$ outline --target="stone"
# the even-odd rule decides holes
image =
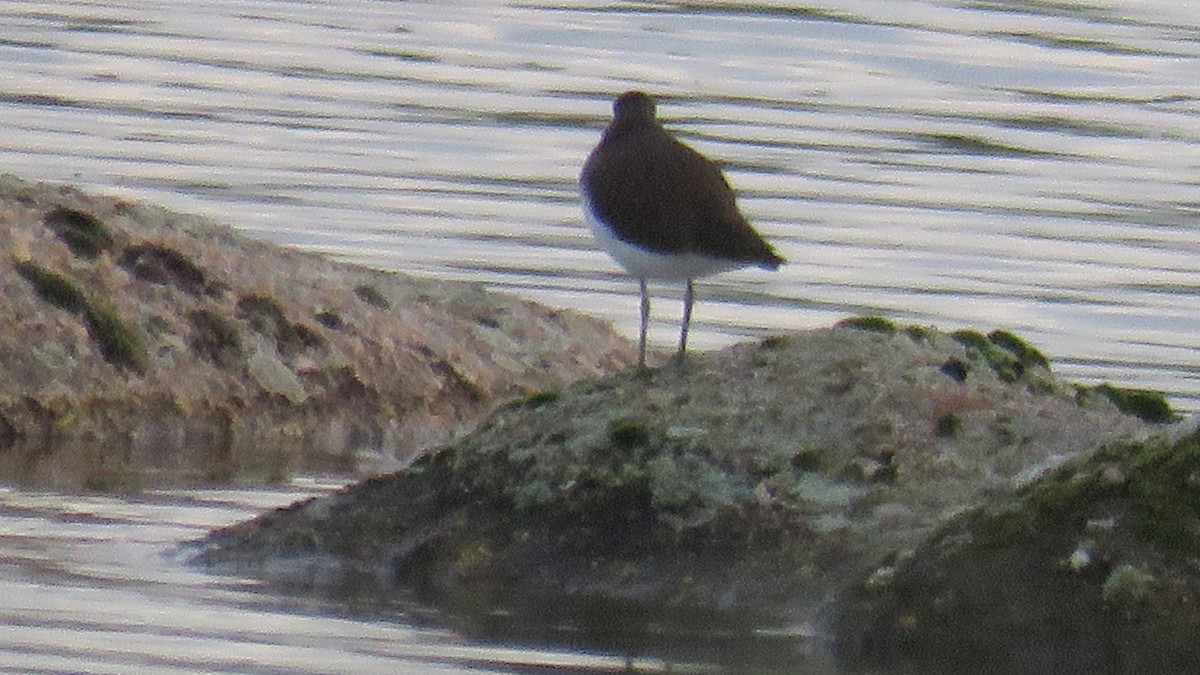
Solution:
[[[159,485],[281,480],[300,470],[360,475],[359,457],[371,457],[370,467],[400,464],[470,429],[499,403],[619,370],[634,357],[633,345],[604,322],[576,312],[551,308],[468,283],[425,279],[373,270],[242,236],[230,227],[146,204],[90,194],[65,186],[32,183],[0,175],[0,317],[0,471],[0,481],[66,489],[132,490]]]
[[[991,495],[939,528],[906,559],[890,569],[884,584],[876,571],[843,591],[832,628],[840,662],[855,670],[936,673],[1191,673],[1200,662],[1200,565],[1200,433],[1188,435],[1159,433],[1137,440],[1113,441],[1070,461],[1012,494]]]
[[[221,530],[187,547],[192,560],[213,570],[271,578],[275,583],[366,588],[374,595],[414,593],[471,626],[518,625],[607,641],[612,648],[632,649],[651,636],[704,636],[763,647],[764,634],[786,642],[821,636],[832,597],[868,574],[882,587],[901,572],[903,559],[934,531],[989,495],[1012,495],[1037,475],[1113,441],[1143,436],[1152,426],[1101,398],[1077,399],[1075,386],[1057,379],[1046,364],[1031,364],[1020,372],[979,365],[962,382],[941,369],[949,359],[986,363],[979,349],[934,329],[895,331],[862,330],[853,325],[788,334],[699,355],[644,374],[635,369],[587,380],[499,408],[472,433],[441,447],[403,470]],[[940,434],[938,421],[951,413],[960,421],[957,434]],[[276,573],[292,568],[323,571],[297,579]]]

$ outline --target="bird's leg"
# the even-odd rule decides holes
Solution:
[[[677,358],[681,360],[685,354],[688,334],[689,330],[694,298],[693,279],[688,279],[685,288],[679,346]]]
[[[640,293],[641,302],[640,309],[641,317],[639,338],[638,361],[638,365],[639,369],[645,369],[646,346],[648,325],[650,314],[650,302],[646,280],[644,279],[639,279]]]

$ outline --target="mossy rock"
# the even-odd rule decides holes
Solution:
[[[1143,442],[1113,444],[1090,457],[1070,463],[1030,485],[1014,497],[997,500],[966,513],[937,532],[910,559],[873,571],[845,595],[835,626],[838,655],[848,667],[910,672],[1069,673],[1105,673],[1190,672],[1200,660],[1200,604],[1200,570],[1194,562],[1200,557],[1200,436],[1193,434],[1176,441],[1160,436]]]
[[[936,525],[984,494],[1010,493],[1020,478],[1061,456],[1092,450],[1111,435],[1145,429],[1144,424],[1107,406],[1083,407],[1067,392],[1033,392],[1026,382],[1005,383],[994,377],[948,378],[941,364],[965,357],[961,344],[933,328],[907,339],[875,331],[837,329],[796,333],[698,355],[649,372],[631,371],[525,397],[499,409],[478,429],[400,472],[215,533],[206,539],[196,560],[216,569],[251,575],[288,567],[279,560],[304,561],[376,584],[381,575],[470,624],[504,621],[554,631],[569,625],[577,637],[589,628],[586,617],[609,611],[607,624],[639,636],[692,630],[695,621],[735,642],[804,622],[817,622],[831,593],[897,550],[913,546]]]
[[[143,203],[88,193],[67,185],[38,184],[0,175],[0,284],[0,472],[8,482],[59,490],[278,480],[291,471],[361,475],[392,467],[473,427],[498,404],[620,369],[635,359],[636,346],[601,319],[489,291],[475,283],[425,279],[367,268],[238,234],[236,226]],[[112,449],[111,461],[95,470],[90,459],[102,448]],[[530,403],[549,407],[549,394]]]

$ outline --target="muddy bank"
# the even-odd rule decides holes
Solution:
[[[473,427],[496,403],[619,369],[630,361],[631,346],[602,322],[575,312],[553,309],[465,283],[427,280],[376,271],[242,237],[224,225],[150,206],[0,175],[0,419],[0,480],[65,488],[127,489],[160,484],[271,480],[302,470],[350,472],[392,466]]]

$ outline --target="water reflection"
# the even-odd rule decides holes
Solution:
[[[465,639],[442,618],[404,599],[336,598],[276,593],[252,580],[216,577],[186,568],[171,552],[178,542],[200,536],[210,528],[242,520],[266,508],[332,490],[338,483],[300,479],[294,485],[274,490],[184,490],[156,492],[134,499],[0,491],[0,664],[14,672],[208,673],[219,672],[260,673],[531,672],[618,672],[626,667],[627,657],[621,653],[487,643]],[[661,672],[668,663],[651,656],[638,656],[631,662],[642,671]]]

